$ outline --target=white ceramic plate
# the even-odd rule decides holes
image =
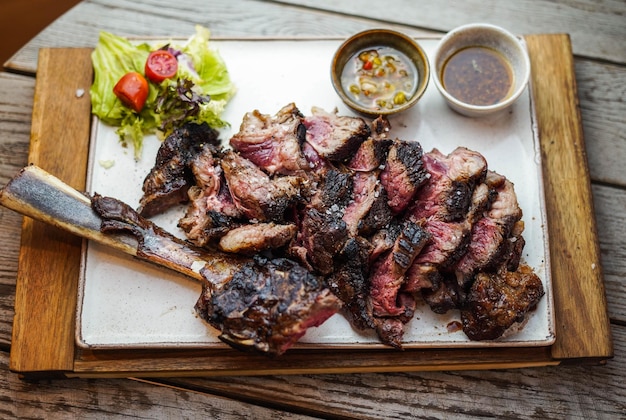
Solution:
[[[419,348],[544,346],[552,344],[555,338],[540,153],[533,118],[533,107],[528,89],[517,103],[506,114],[486,119],[471,119],[457,114],[449,109],[431,81],[425,95],[413,109],[391,119],[392,135],[402,139],[420,141],[425,151],[437,148],[447,154],[460,145],[483,153],[492,169],[506,176],[514,183],[524,215],[526,245],[523,258],[543,280],[546,294],[521,330],[495,341],[471,342],[462,331],[449,331],[448,326],[461,318],[457,310],[444,315],[436,315],[424,304],[419,307],[413,320],[406,325],[405,346]],[[217,332],[196,316],[193,307],[202,289],[196,281],[123,255],[89,242],[83,252],[83,268],[80,282],[76,337],[78,346],[92,348],[161,348],[225,346],[217,339]],[[332,56],[341,40],[267,40],[212,40],[212,47],[217,48],[226,62],[238,92],[228,107],[224,118],[233,125],[222,132],[225,141],[237,131],[245,113],[257,109],[266,114],[273,114],[289,102],[294,102],[304,114],[310,114],[311,107],[318,106],[330,111],[337,107],[341,115],[351,115],[351,111],[343,105],[331,86],[329,71]],[[154,137],[146,138],[142,161],[135,162],[132,150],[120,147],[114,128],[95,120],[91,141],[88,191],[116,197],[137,208],[143,180],[153,164],[160,142]],[[354,331],[344,317],[338,313],[318,328],[311,328],[297,345],[303,347],[382,347],[374,333],[364,334]],[[183,236],[176,224],[184,209],[180,207],[156,218],[156,223],[178,236]],[[419,39],[420,43],[431,58],[438,41],[434,39]],[[108,170],[103,163],[114,162]]]

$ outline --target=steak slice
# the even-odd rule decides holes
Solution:
[[[295,236],[297,232],[297,227],[293,224],[276,224],[271,222],[267,223],[246,224],[230,230],[223,236],[219,239],[219,247],[222,251],[246,255],[253,255],[264,250],[281,248],[290,242]]]
[[[299,232],[296,240],[290,247],[289,252],[293,255],[298,257],[307,265],[317,272],[322,274],[327,275],[333,272],[335,258],[344,247],[349,238],[347,227],[345,223],[341,218],[341,212],[324,211],[320,211],[315,208],[308,208],[303,216]]]
[[[517,272],[502,270],[495,273],[478,273],[469,293],[466,303],[461,312],[463,331],[472,340],[493,340],[498,338],[510,327],[515,323],[523,322],[527,313],[534,308],[545,293],[541,280],[537,276],[528,266],[521,266]]]
[[[360,171],[367,172],[379,169],[385,163],[390,148],[394,141],[387,139],[375,139],[370,137],[360,145],[356,152],[349,162],[347,166],[354,171]]]
[[[428,174],[423,167],[422,158],[423,153],[421,145],[417,142],[395,140],[388,153],[384,169],[380,175],[380,180],[386,191],[390,208],[394,214],[398,214],[404,211],[412,201],[417,191],[428,178]]]
[[[239,226],[243,214],[236,206],[227,187],[221,167],[214,157],[214,153],[210,148],[206,148],[191,162],[190,166],[197,184],[189,188],[188,194],[190,203],[184,216],[179,220],[178,225],[186,234],[188,239],[198,246],[205,246],[235,227]]]
[[[487,169],[487,163],[484,157],[478,153],[465,148],[459,147],[447,156],[443,154],[436,149],[423,155],[424,166],[429,175],[429,179],[419,191],[415,198],[415,205],[410,209],[412,216],[415,220],[434,217],[443,221],[457,221],[465,218],[470,206],[475,185],[484,179]]]
[[[370,135],[370,128],[362,118],[343,116],[339,116],[335,113],[329,113],[318,107],[314,107],[311,115],[304,118],[304,124],[306,128],[306,141],[317,153],[321,157],[335,162],[348,160],[356,151],[359,147]]]
[[[430,238],[429,234],[418,224],[411,222],[406,222],[402,228],[399,235],[390,251],[379,259],[374,265],[370,281],[370,297],[374,315],[379,317],[398,316],[405,312],[405,308],[398,306],[398,294],[404,281],[404,276],[416,257],[422,250]]]
[[[522,216],[522,211],[519,206],[513,184],[504,177],[494,172],[490,171],[485,182],[497,193],[497,197],[492,202],[490,207],[484,212],[483,217],[474,223],[468,250],[455,267],[455,272],[459,286],[464,289],[470,284],[475,273],[480,270],[495,270],[502,265],[506,265],[507,260],[512,258],[511,251],[512,243],[510,239],[514,228]],[[516,237],[520,237],[522,232],[516,232]]]
[[[139,213],[144,217],[151,217],[164,211],[175,205],[188,201],[187,190],[195,183],[193,175],[189,166],[190,162],[206,147],[215,149],[219,143],[217,131],[209,127],[206,123],[200,124],[189,123],[177,129],[165,139],[158,150],[154,165],[144,180],[142,188],[143,194],[140,200]]]
[[[276,173],[285,174],[291,174],[300,170],[308,170],[308,164],[301,150],[301,145],[305,138],[305,128],[303,124],[303,116],[293,102],[281,108],[274,116],[263,114],[257,110],[245,114],[239,132],[232,136],[229,144],[244,157],[271,175]]]
[[[221,165],[230,193],[237,208],[249,219],[259,221],[271,221],[280,222],[284,220],[286,210],[301,199],[300,193],[303,179],[296,176],[283,176],[272,179],[252,162],[233,151],[227,151],[221,159]]]
[[[321,280],[293,261],[281,258],[270,260],[256,257],[233,275],[231,280],[221,287],[214,290],[208,282],[203,285],[202,293],[195,306],[198,315],[220,331],[219,339],[233,347],[243,350],[252,350],[271,355],[281,355],[306,333],[308,328],[318,326],[341,309],[341,301],[328,290]]]
[[[335,269],[326,280],[327,287],[343,302],[348,318],[353,326],[359,330],[374,329],[375,325],[372,315],[372,309],[368,299],[370,284],[368,277],[368,261],[369,245],[363,240],[359,238],[350,238],[335,260]]]

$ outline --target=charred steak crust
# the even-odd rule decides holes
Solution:
[[[155,164],[144,180],[143,187],[143,195],[140,200],[139,213],[145,217],[150,217],[160,213],[174,205],[188,201],[187,192],[190,186],[194,184],[195,180],[190,167],[191,161],[205,148],[216,148],[219,142],[218,137],[218,132],[204,123],[202,124],[187,124],[177,129],[164,140],[157,153]]]
[[[210,324],[221,331],[219,338],[233,347],[245,350],[253,350],[272,355],[279,355],[283,353],[305,334],[307,328],[320,325],[341,308],[341,301],[328,290],[320,279],[301,266],[290,260],[280,258],[271,260],[258,257],[245,265],[233,275],[232,279],[221,288],[214,290],[204,287],[195,307],[199,315]]]
[[[461,312],[463,331],[472,340],[492,340],[499,337],[516,322],[523,322],[527,313],[534,308],[545,293],[541,280],[526,266],[522,266],[520,270],[513,272],[505,270],[494,273],[478,273],[471,288],[467,302]]]

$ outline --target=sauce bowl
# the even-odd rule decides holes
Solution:
[[[358,113],[368,116],[389,115],[401,112],[414,106],[422,96],[430,80],[430,65],[424,50],[413,38],[399,32],[383,29],[372,29],[355,34],[346,40],[338,49],[333,58],[331,68],[331,78],[334,89],[347,106]]]
[[[441,40],[434,55],[434,83],[452,109],[465,116],[480,117],[500,112],[510,107],[520,96],[526,87],[530,74],[530,61],[524,45],[517,37],[504,29],[494,25],[478,23],[461,26],[447,33]]]

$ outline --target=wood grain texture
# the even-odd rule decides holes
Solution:
[[[583,134],[580,119],[565,116],[579,116],[577,89],[569,37],[565,35],[546,37],[533,35],[525,37],[531,57],[532,89],[537,109],[537,120],[542,156],[550,248],[552,274],[560,283],[554,290],[557,341],[553,347],[553,355],[557,358],[576,358],[576,354],[593,354],[611,356],[613,351],[598,244],[591,189]]]
[[[13,329],[11,356],[11,369],[22,371],[73,370],[74,317],[81,248],[82,241],[78,238],[25,217],[23,222],[15,304],[17,309]],[[91,66],[89,50],[68,49],[57,55],[51,50],[42,50],[39,59],[41,68],[45,70],[37,82],[35,90],[29,157],[29,162],[42,167],[75,188],[84,189],[86,173],[90,122],[78,116],[91,113],[88,91],[92,80],[92,72],[84,72],[85,66]],[[46,351],[41,351],[44,342]]]
[[[4,419],[135,419],[139,418],[152,419],[189,419],[198,418],[227,420],[244,418],[266,420],[283,419],[304,420],[310,417],[243,402],[236,402],[229,398],[168,387],[156,387],[151,384],[123,379],[103,379],[96,382],[89,380],[42,381],[28,382],[21,380],[14,374],[0,375],[0,417]],[[7,353],[0,353],[0,370],[7,372]]]
[[[614,188],[604,185],[593,185],[593,192],[602,265],[605,279],[605,286],[609,313],[611,320],[622,326],[626,326],[626,190]]]
[[[5,67],[14,71],[32,74],[36,71],[37,52],[40,48],[61,47],[92,47],[97,43],[99,31],[104,30],[125,36],[148,36],[187,37],[193,32],[196,23],[210,28],[212,35],[218,37],[255,37],[270,35],[275,37],[286,36],[346,36],[364,29],[382,25],[380,21],[370,19],[352,18],[294,7],[286,7],[262,1],[246,0],[219,0],[186,2],[184,9],[168,0],[152,0],[149,7],[139,5],[133,0],[93,0],[83,2],[80,8],[72,9],[39,34],[5,63]],[[401,29],[415,35],[434,32],[390,23],[384,27]],[[106,27],[97,26],[93,22],[106,22]]]
[[[626,171],[623,166],[626,146],[626,99],[626,67],[583,59],[578,59],[575,66],[581,112],[583,116],[583,126],[591,178],[595,181],[607,184],[612,184],[626,188]]]
[[[626,386],[622,380],[626,367],[626,330],[622,329],[616,335],[616,341],[622,343],[616,350],[616,358],[605,366],[565,366],[494,371],[432,372],[396,372],[381,374],[323,375],[299,375],[260,377],[172,378],[154,379],[154,383],[221,395],[259,404],[270,401],[285,411],[302,412],[329,417],[368,419],[447,418],[585,419],[621,418],[626,412]],[[371,388],[376,390],[372,399]],[[612,390],[608,395],[606,389]]]
[[[373,18],[395,23],[439,30],[445,32],[463,24],[483,22],[504,26],[509,30],[517,34],[544,33],[570,33],[575,47],[574,54],[622,63],[626,60],[626,51],[623,47],[623,43],[626,38],[626,26],[624,22],[626,3],[618,0],[600,2],[592,0],[517,0],[513,2],[506,2],[495,0],[466,0],[461,2],[453,0],[439,0],[436,8],[429,0],[361,0],[356,8],[353,3],[333,0],[277,0],[282,3],[343,13],[352,16]]]

